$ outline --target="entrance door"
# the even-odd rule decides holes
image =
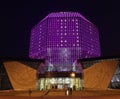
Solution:
[[[58,84],[58,89],[63,89],[64,88],[63,84]]]
[[[70,84],[64,84],[64,87],[65,89],[70,88]]]
[[[57,89],[57,84],[51,84],[51,89]]]

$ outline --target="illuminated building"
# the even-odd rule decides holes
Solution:
[[[88,58],[99,57],[101,53],[100,50],[99,33],[97,27],[80,14],[76,12],[55,12],[57,13],[52,13],[47,16],[36,25],[35,25],[31,31],[30,46],[29,53],[29,57],[35,59],[43,59],[46,61],[43,63],[41,63],[38,69],[39,78],[41,78],[39,82],[40,82],[40,89],[50,89],[52,84],[52,87],[56,88],[56,87],[60,89],[61,88],[70,87],[74,90],[73,86],[75,86],[78,90],[80,87],[80,76],[82,72],[81,63],[77,60],[79,59]],[[69,73],[71,73],[72,72],[76,73],[74,79],[70,77],[69,78]],[[44,79],[44,78],[46,78],[46,83]],[[64,75],[68,75],[64,77],[63,78]],[[62,75],[57,75],[60,74]],[[45,83],[44,85],[42,84]]]

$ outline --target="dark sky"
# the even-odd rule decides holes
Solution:
[[[29,45],[29,41],[31,28],[41,20],[48,14],[52,12],[65,11],[75,11],[80,13],[97,26],[99,30],[100,34],[101,47],[102,57],[111,56],[120,56],[120,5],[119,0],[32,0],[34,1],[26,0],[17,0],[11,1],[13,0],[7,0],[9,1],[4,0],[4,2],[0,2],[0,57],[24,57],[22,58],[28,57]]]

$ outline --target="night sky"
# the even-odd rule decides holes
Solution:
[[[4,0],[4,2],[0,2],[0,57],[15,57],[28,58],[29,48],[30,32],[32,27],[35,25],[47,15],[52,12],[67,11],[73,11],[81,13],[84,16],[98,27],[100,35],[100,39],[101,47],[102,57],[115,56],[120,56],[120,5],[119,0],[32,0],[34,1],[26,0],[17,0],[11,1],[13,0],[7,0],[9,1]]]

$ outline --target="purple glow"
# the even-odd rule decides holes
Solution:
[[[80,14],[75,12],[59,12],[57,13],[52,13],[47,16],[34,27],[31,32],[30,46],[29,53],[30,51],[29,56],[30,58],[39,59],[44,59],[46,60],[46,64],[48,67],[48,71],[58,70],[59,71],[76,71],[77,67],[76,60],[78,59],[87,58],[96,57],[100,56],[101,52],[100,52],[99,33],[97,27]]]

